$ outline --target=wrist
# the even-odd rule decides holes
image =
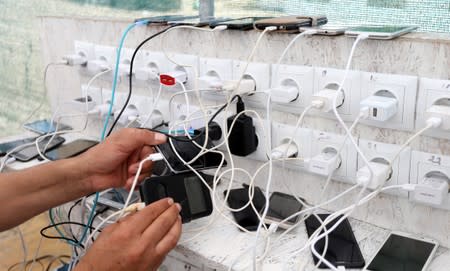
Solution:
[[[80,189],[82,190],[84,194],[90,194],[97,191],[91,177],[91,173],[89,171],[89,167],[88,163],[81,158],[81,156],[64,160],[60,161],[65,164],[62,166],[65,168],[66,174],[70,180],[75,182],[80,185]]]

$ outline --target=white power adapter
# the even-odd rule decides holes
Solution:
[[[358,184],[362,186],[367,186],[367,188],[374,190],[380,187],[384,186],[385,183],[391,178],[392,174],[392,169],[390,165],[383,163],[372,161],[368,163],[373,171],[373,175],[371,179],[371,174],[368,166],[367,165],[363,167],[357,171],[357,177],[356,179]]]
[[[417,184],[413,193],[413,197],[414,201],[432,205],[436,206],[440,206],[447,200],[449,192],[449,179],[441,175],[435,175],[429,176],[424,178],[421,183]]]
[[[186,83],[188,79],[188,75],[186,71],[182,70],[176,70],[172,71],[165,74],[171,77],[176,79],[175,80],[175,81],[180,83],[185,84]]]
[[[285,143],[278,146],[272,150],[271,155],[272,159],[277,159],[295,157],[298,153],[298,149],[297,145],[293,142],[289,145],[288,146],[289,141]]]
[[[237,95],[241,95],[241,96],[245,95],[249,95],[253,94],[256,90],[256,83],[253,79],[247,78],[246,79],[242,79],[239,86],[239,90],[238,87],[238,82],[240,81],[233,80],[225,81],[223,87],[223,91],[234,92],[236,96]]]
[[[110,69],[110,67],[108,63],[104,60],[98,59],[96,60],[88,61],[87,64],[87,68],[89,72],[93,74],[97,74],[101,72],[103,72]]]
[[[450,106],[440,105],[433,105],[425,111],[425,118],[428,119],[433,119],[440,118],[442,122],[439,127],[440,129],[448,131],[450,130]]]
[[[333,148],[325,148],[321,153],[315,156],[308,161],[308,167],[310,172],[314,173],[319,175],[326,176],[333,174],[333,172],[339,168],[342,162],[341,157],[337,153],[337,151]]]
[[[215,90],[219,91],[223,90],[223,82],[219,77],[210,75],[206,75],[198,78],[199,89],[202,90]]]
[[[136,80],[143,81],[157,80],[158,78],[159,73],[157,69],[156,68],[148,67],[141,67],[143,68],[138,68],[134,73]]]
[[[326,88],[313,95],[312,102],[315,103],[322,103],[321,110],[322,111],[327,113],[333,110],[333,102],[336,98],[337,103],[336,104],[337,107],[341,106],[344,102],[344,96],[343,91],[339,91],[332,89],[330,89]]]
[[[369,109],[368,119],[384,122],[390,119],[397,114],[398,110],[398,100],[392,97],[378,96],[374,95],[367,98],[360,103],[360,109],[366,108],[370,108]]]
[[[87,64],[88,62],[88,61],[87,57],[79,54],[73,54],[71,55],[67,55],[63,56],[63,60],[67,61],[67,65],[72,66],[76,66],[80,65],[83,66]]]
[[[118,123],[124,126],[128,124],[131,121],[136,120],[139,116],[139,112],[136,107],[130,105],[124,110],[118,121]],[[118,115],[120,111],[116,111],[115,113],[114,111],[114,116]]]
[[[293,86],[279,86],[281,87],[274,88],[270,90],[271,94],[271,100],[276,103],[288,104],[298,99],[299,95],[299,90],[297,87]]]

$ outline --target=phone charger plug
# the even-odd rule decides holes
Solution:
[[[364,186],[372,190],[378,189],[380,187],[384,186],[385,183],[391,178],[392,174],[392,168],[390,165],[371,161],[369,163],[370,167],[373,171],[373,175],[372,177],[368,166],[367,165],[363,167],[357,171],[357,184]]]
[[[281,87],[274,88],[270,90],[271,94],[271,100],[276,103],[287,104],[293,102],[297,100],[299,96],[299,90],[297,87],[291,86],[279,86]]]
[[[433,127],[435,128],[439,128],[443,130],[449,131],[450,129],[450,106],[440,105],[434,105],[432,106],[426,110],[425,114],[425,118],[427,119],[438,118],[442,120],[439,127]]]
[[[417,184],[413,193],[413,197],[414,201],[436,206],[440,206],[448,199],[449,191],[449,180],[437,177],[426,177],[421,183]]]
[[[96,103],[92,99],[89,95],[86,103],[86,97],[81,97],[70,101],[69,106],[73,109],[80,112],[89,112],[95,108],[96,107]]]
[[[188,75],[187,75],[186,71],[182,70],[175,70],[164,74],[171,77],[175,79],[175,81],[179,83],[184,84],[186,83],[188,79]]]
[[[220,125],[215,122],[212,122],[212,123],[208,125],[208,138],[214,141],[217,141],[221,139],[223,134],[222,130],[220,126]],[[206,135],[205,127],[198,129],[197,132],[202,132]]]
[[[120,65],[119,63],[119,76],[125,77],[130,76],[130,64],[121,63]]]
[[[157,80],[158,78],[158,72],[156,69],[148,67],[143,67],[145,68],[138,68],[134,73],[136,80],[141,81],[150,81]]]
[[[308,160],[308,167],[310,172],[316,174],[324,176],[328,176],[334,173],[334,171],[338,169],[340,166],[342,161],[340,156],[336,153],[330,154],[332,153],[325,153],[323,152]]]
[[[341,106],[344,102],[344,95],[342,91],[338,91],[333,89],[324,89],[313,95],[312,99],[312,103],[319,104],[321,104],[320,110],[327,113],[332,111],[333,109],[333,103],[336,98],[336,107],[337,107]]]
[[[95,74],[109,70],[110,68],[109,64],[106,61],[97,59],[97,60],[88,61],[87,64],[87,68],[90,73]]]
[[[71,54],[73,55],[69,55],[63,56],[63,58],[62,59],[67,62],[67,65],[72,66],[82,66],[87,64],[87,58],[83,56],[76,54]]]
[[[294,142],[292,142],[289,146],[288,143],[281,144],[281,145],[277,147],[272,150],[271,155],[272,159],[276,159],[287,158],[296,157],[298,153],[298,148]]]
[[[240,85],[238,80],[229,80],[224,82],[223,86],[223,90],[231,92],[235,95],[246,96],[244,95],[249,95],[253,94],[256,90],[256,82],[252,79],[242,79],[240,83]],[[238,86],[239,83],[239,88]]]
[[[360,109],[369,108],[369,113],[367,118],[373,120],[382,122],[386,121],[390,119],[397,114],[398,110],[398,101],[396,98],[380,96],[371,96],[360,102]]]
[[[202,90],[215,90],[219,91],[223,90],[223,83],[221,79],[215,76],[206,75],[206,76],[199,77],[198,80],[199,89]]]
[[[228,141],[231,153],[238,156],[244,157],[256,151],[258,144],[258,139],[255,128],[253,124],[253,119],[245,114],[241,114],[237,119],[236,115],[232,116],[227,119],[227,125],[230,135],[228,138]],[[235,119],[236,119],[233,129],[230,129],[232,124]]]
[[[129,107],[124,110],[119,119],[118,122],[120,125],[125,126],[129,124],[130,122],[135,120],[139,118],[139,112],[136,108],[132,107]],[[117,116],[120,114],[120,111],[117,111],[112,115]]]

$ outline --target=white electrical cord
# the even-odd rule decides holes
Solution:
[[[150,113],[143,123],[139,126],[142,128],[146,127],[147,123],[150,121],[152,116],[156,109],[159,102],[160,97],[162,92],[162,87],[164,86],[160,83],[159,89],[158,91],[152,107]]]

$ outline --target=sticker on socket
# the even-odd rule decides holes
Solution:
[[[446,156],[435,154],[416,151],[412,151],[411,168],[411,183],[420,185],[421,187],[414,192],[410,192],[410,200],[437,208],[450,210],[450,195],[447,187],[450,185],[450,156]]]
[[[179,83],[183,83],[187,90],[193,90],[195,86],[195,78],[198,74],[199,58],[193,55],[177,54],[168,54],[177,64],[174,63],[169,60],[168,65],[168,70],[166,74],[175,78]],[[178,91],[182,91],[179,85],[175,89]],[[184,67],[184,65],[188,66],[190,67]]]
[[[414,118],[417,90],[418,78],[414,76],[383,74],[362,72],[362,90],[361,105],[358,106],[369,108],[369,119],[361,121],[369,125],[384,128],[412,131],[414,128]]]
[[[272,75],[271,100],[272,100],[274,109],[287,112],[300,114],[303,110],[303,109],[311,103],[311,97],[313,92],[314,82],[314,69],[311,67],[287,65],[280,65],[277,72],[277,66],[272,64]]]
[[[333,167],[338,169],[334,171],[333,178],[334,180],[348,183],[355,183],[357,164],[357,152],[356,150],[349,140],[345,140],[346,136],[318,131],[313,131],[312,147],[312,151],[309,168],[310,168],[310,172],[316,173],[327,176],[329,168],[333,172]],[[312,165],[319,166],[320,173],[312,168],[314,166]],[[341,151],[340,155],[337,154]],[[336,163],[332,162],[336,160]]]
[[[418,96],[416,130],[419,130],[426,127],[426,122],[427,118],[433,116],[433,115],[429,113],[433,110],[432,107],[440,108],[443,110],[443,114],[444,120],[448,115],[448,119],[442,125],[441,129],[431,129],[424,134],[434,137],[443,138],[447,139],[450,138],[450,113],[446,113],[447,106],[450,112],[450,80],[437,80],[425,78],[421,78]]]
[[[364,140],[360,139],[359,144],[361,150],[365,155],[369,162],[374,162],[388,165],[390,162],[401,148],[399,145],[388,144],[379,142]],[[409,178],[411,155],[411,148],[407,147],[400,154],[396,160],[392,163],[392,171],[390,179],[385,183],[384,187],[394,185],[401,185],[409,183]],[[405,197],[408,197],[408,193],[403,190],[396,189],[394,190],[388,190],[384,193]],[[362,158],[358,154],[358,170],[366,166]]]
[[[261,108],[266,108],[267,100],[268,96],[265,92],[270,88],[270,65],[263,63],[249,63],[245,74],[243,74],[244,70],[247,65],[247,62],[241,61],[234,61],[233,79],[239,81],[243,75],[243,82],[241,82],[241,90],[247,93],[253,92],[253,88],[256,92],[249,96],[245,96],[245,101],[250,103],[253,106]]]
[[[359,114],[359,103],[361,95],[361,74],[357,71],[349,71],[347,78],[342,89],[344,94],[344,99],[342,105],[337,109],[344,121],[353,121]],[[314,83],[314,91],[313,95],[318,94],[322,91],[337,91],[345,75],[345,71],[336,69],[326,68],[315,68]],[[319,114],[325,117],[335,118],[333,112]]]
[[[202,96],[206,99],[213,100],[218,100],[222,101],[226,99],[228,93],[223,92],[227,85],[234,82],[230,81],[233,79],[233,61],[228,59],[202,58],[200,60],[199,88],[202,92]]]
[[[307,166],[304,161],[305,158],[311,157],[311,148],[312,130],[303,128],[298,128],[296,133],[294,134],[295,130],[295,126],[274,122],[272,124],[272,155],[273,159],[281,158],[285,158],[286,155],[292,158],[298,158],[298,160],[287,160],[276,164],[295,170],[307,170]],[[292,138],[292,142],[290,147],[287,145]]]

